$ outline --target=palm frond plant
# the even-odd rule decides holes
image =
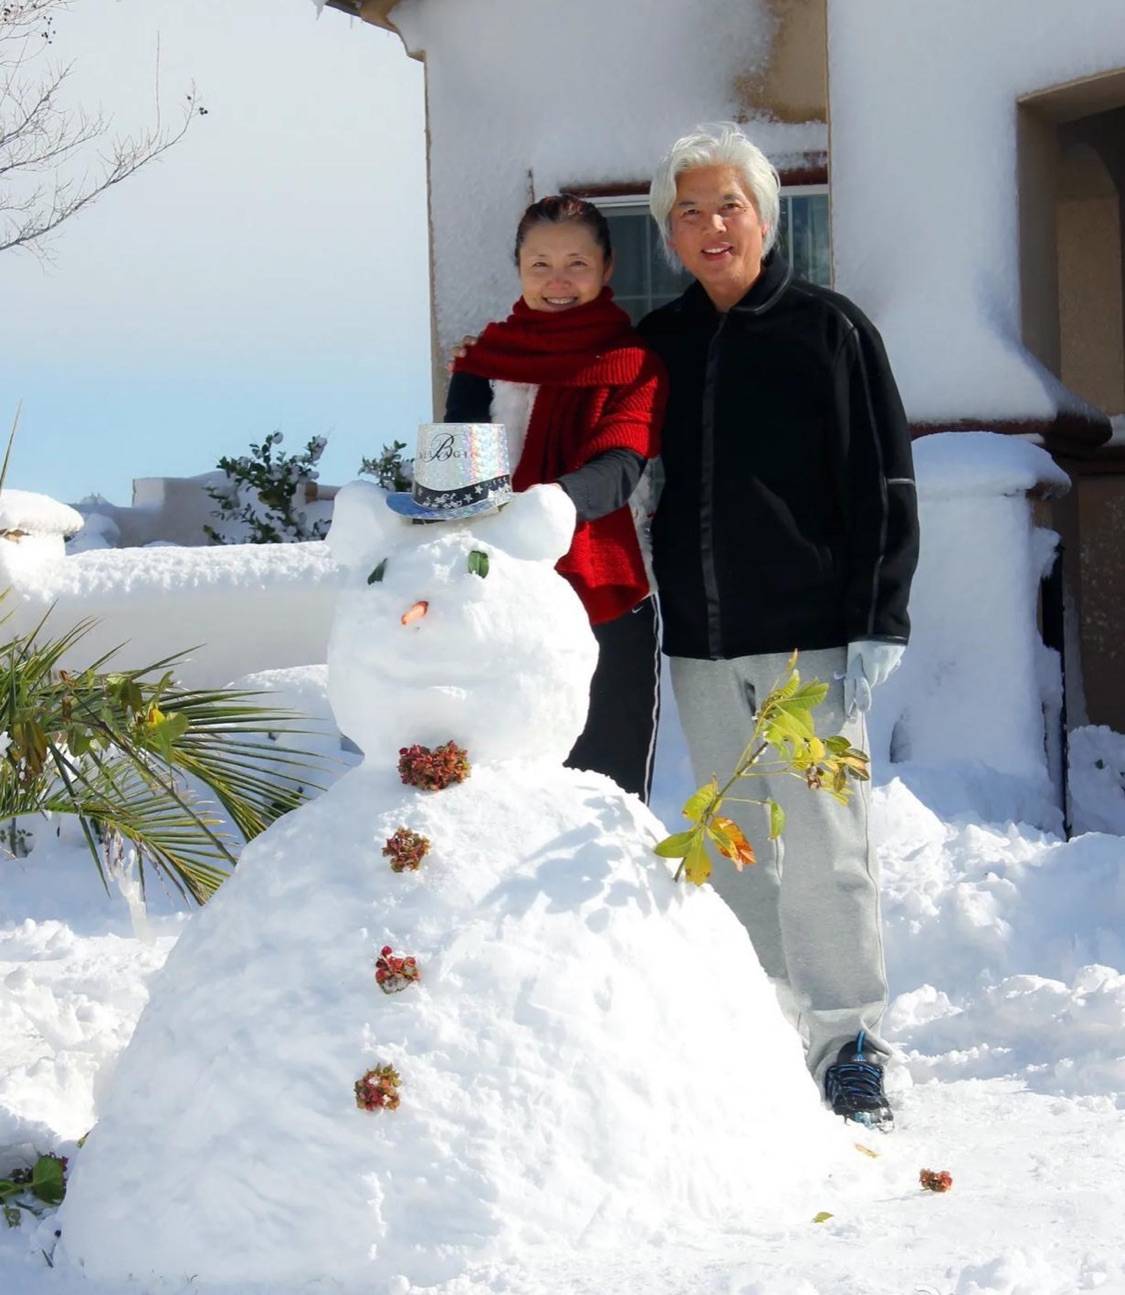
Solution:
[[[257,693],[225,689],[186,689],[174,683],[175,656],[137,670],[112,670],[110,652],[80,671],[62,669],[61,660],[89,631],[93,622],[84,622],[56,637],[45,637],[43,621],[31,632],[0,642],[0,762],[0,821],[35,814],[61,814],[76,817],[104,884],[109,886],[102,852],[123,841],[135,848],[143,886],[145,864],[152,866],[186,896],[201,904],[216,890],[236,862],[239,843],[224,827],[224,816],[247,841],[302,801],[321,758],[286,741],[304,731],[294,713],[260,704]]]

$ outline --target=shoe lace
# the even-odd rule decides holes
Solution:
[[[826,1088],[829,1101],[835,1103],[841,1095],[853,1102],[861,1099],[881,1103],[885,1101],[882,1082],[883,1078],[882,1067],[866,1062],[855,1061],[834,1064],[826,1073]]]
[[[841,1095],[851,1104],[860,1103],[867,1105],[875,1103],[884,1104],[886,1100],[883,1088],[883,1067],[863,1060],[863,1048],[866,1036],[865,1031],[861,1031],[856,1041],[854,1059],[847,1062],[838,1062],[829,1068],[825,1076],[826,1093],[828,1100],[834,1104]]]

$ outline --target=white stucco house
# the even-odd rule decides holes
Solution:
[[[617,298],[638,316],[678,292],[682,282],[665,264],[645,207],[648,174],[670,141],[699,121],[738,118],[779,167],[784,185],[783,244],[800,273],[852,295],[884,334],[915,431],[986,430],[1027,437],[1048,448],[1075,484],[1040,514],[1062,536],[1070,635],[1071,716],[1125,727],[1125,334],[1123,319],[1122,195],[1125,191],[1125,27],[1119,0],[1085,0],[1080,19],[1055,0],[939,0],[923,5],[891,0],[619,0],[570,0],[313,0],[319,6],[398,33],[406,53],[425,66],[432,281],[435,404],[440,403],[447,353],[456,340],[508,306],[513,295],[510,238],[519,212],[533,198],[565,188],[601,203],[614,224]]]

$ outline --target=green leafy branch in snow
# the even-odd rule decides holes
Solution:
[[[18,1168],[10,1171],[7,1177],[0,1178],[0,1211],[9,1227],[19,1226],[22,1210],[38,1217],[42,1212],[40,1205],[57,1206],[64,1199],[66,1187],[65,1180],[67,1158],[45,1153],[37,1157],[35,1164],[29,1168]]]
[[[725,802],[761,805],[768,816],[769,840],[778,841],[785,828],[785,812],[776,800],[730,796],[731,790],[743,779],[781,774],[801,778],[811,790],[825,792],[841,803],[846,803],[853,789],[852,782],[869,780],[869,758],[841,735],[821,739],[816,733],[812,713],[827,695],[829,685],[814,679],[802,684],[795,651],[788,663],[786,678],[774,686],[757,711],[753,732],[729,779],[721,786],[716,775],[685,802],[682,812],[693,826],[660,841],[654,848],[659,856],[681,860],[674,879],[684,876],[693,884],[702,885],[711,875],[710,843],[739,870],[756,862],[754,850],[736,821],[721,814]]]

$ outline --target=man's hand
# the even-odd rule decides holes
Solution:
[[[465,335],[457,346],[454,347],[450,358],[447,362],[447,371],[452,372],[455,364],[456,360],[463,358],[471,347],[476,344],[479,339],[478,335]]]
[[[847,718],[852,719],[858,713],[865,713],[870,709],[873,690],[888,679],[899,666],[905,649],[905,644],[872,640],[858,640],[848,644],[846,669],[844,677],[844,707]]]

